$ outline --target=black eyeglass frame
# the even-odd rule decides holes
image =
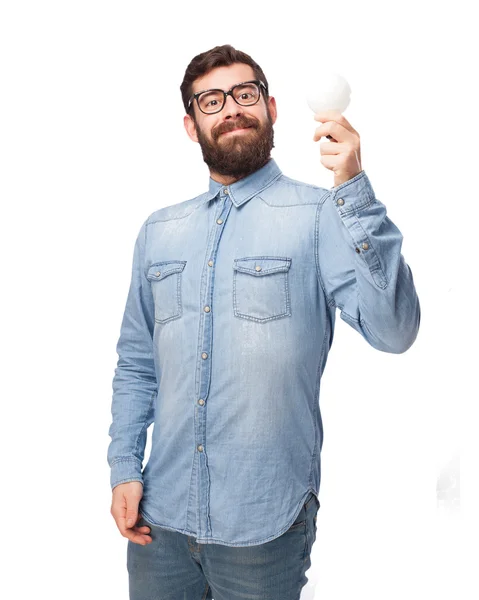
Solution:
[[[249,80],[251,81],[246,81],[235,84],[230,90],[225,92],[224,90],[218,88],[214,88],[200,91],[194,94],[191,97],[188,103],[188,112],[195,98],[199,109],[204,114],[215,114],[221,111],[224,107],[226,103],[227,96],[231,95],[235,102],[241,106],[253,106],[258,103],[261,96],[261,88],[262,86],[267,93],[268,89],[266,84],[260,80]],[[256,102],[247,105],[241,104],[237,101],[232,92],[237,87],[248,83],[255,83],[258,87],[260,92],[256,101]],[[216,91],[223,93],[224,99],[223,103],[220,109],[213,112],[206,112],[202,110],[199,104],[199,96],[206,92],[211,92]]]

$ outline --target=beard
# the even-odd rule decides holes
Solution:
[[[234,121],[231,120],[224,122],[211,132],[212,140],[208,139],[195,121],[198,140],[202,151],[204,161],[212,171],[219,174],[240,179],[254,172],[266,164],[271,157],[270,153],[274,145],[274,135],[272,117],[267,108],[267,119],[263,124],[252,117],[242,115]],[[223,135],[224,133],[240,127],[250,127],[248,131]]]

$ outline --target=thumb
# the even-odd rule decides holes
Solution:
[[[134,505],[132,506],[128,505],[127,510],[126,517],[126,521],[127,527],[132,527],[136,522],[138,518],[138,505]]]

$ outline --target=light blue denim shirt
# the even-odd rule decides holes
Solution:
[[[139,512],[152,524],[195,537],[199,543],[244,546],[263,544],[283,534],[293,523],[310,491],[319,496],[323,431],[319,402],[320,383],[333,337],[336,312],[375,349],[390,353],[403,353],[415,342],[420,322],[420,306],[411,270],[401,253],[403,236],[378,199],[364,170],[348,181],[330,190],[285,177],[273,157],[260,170],[228,186],[209,179],[208,193],[154,211],[141,226],[134,249],[132,276],[117,347],[118,361],[113,380],[112,419],[108,452],[112,486],[137,479],[144,484]],[[154,423],[150,458],[142,471],[148,426]]]

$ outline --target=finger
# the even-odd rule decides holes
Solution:
[[[138,526],[138,525],[128,529],[141,535],[148,534],[150,533],[151,529],[149,526],[145,525]]]
[[[142,534],[134,530],[127,530],[124,536],[134,543],[141,545],[146,545],[152,542],[152,539],[150,535]]]
[[[316,141],[325,136],[330,134],[336,142],[352,142],[354,137],[352,133],[351,133],[341,125],[340,125],[334,121],[329,121],[316,128],[313,138],[313,141]]]
[[[151,529],[147,526],[136,526],[130,527],[126,526],[125,519],[120,517],[119,522],[117,522],[118,529],[123,536],[135,543],[138,543],[144,545],[151,542],[153,540],[149,534]]]
[[[325,167],[331,170],[333,170],[338,166],[337,161],[338,163],[338,159],[332,156],[321,156],[320,161]]]
[[[328,110],[324,111],[320,111],[313,116],[315,120],[323,122],[332,121],[336,122],[341,125],[347,130],[355,135],[359,135],[358,133],[345,117],[343,116],[341,112],[333,110]]]
[[[136,524],[139,520],[141,516],[139,513],[137,508],[128,506],[127,508],[126,515],[126,522],[127,526],[131,526],[132,527],[136,525]]]
[[[126,517],[120,516],[115,519],[117,526],[121,533],[126,536],[127,532],[145,532],[145,533],[149,532],[151,528],[146,525],[137,525],[138,521],[142,518],[140,515],[135,524],[131,526],[128,526]]]
[[[151,528],[145,525],[141,526],[137,526],[130,529],[132,531],[134,531],[140,534],[149,534],[151,530]]]
[[[151,527],[147,524],[146,523],[143,516],[139,513],[137,522],[134,528],[133,529],[137,530],[137,531],[145,533],[149,533],[151,531]],[[143,525],[138,525],[139,521],[143,521]]]
[[[146,524],[145,524],[143,516],[138,511],[138,516],[135,525],[130,527],[129,528],[127,524],[127,529],[130,529],[137,532],[141,534],[146,534],[150,533],[151,529],[151,527]],[[142,521],[144,521],[143,522],[142,526],[138,524]]]
[[[323,142],[319,144],[320,150],[321,155],[335,155],[339,154],[344,151],[344,144],[340,143],[330,142]]]

